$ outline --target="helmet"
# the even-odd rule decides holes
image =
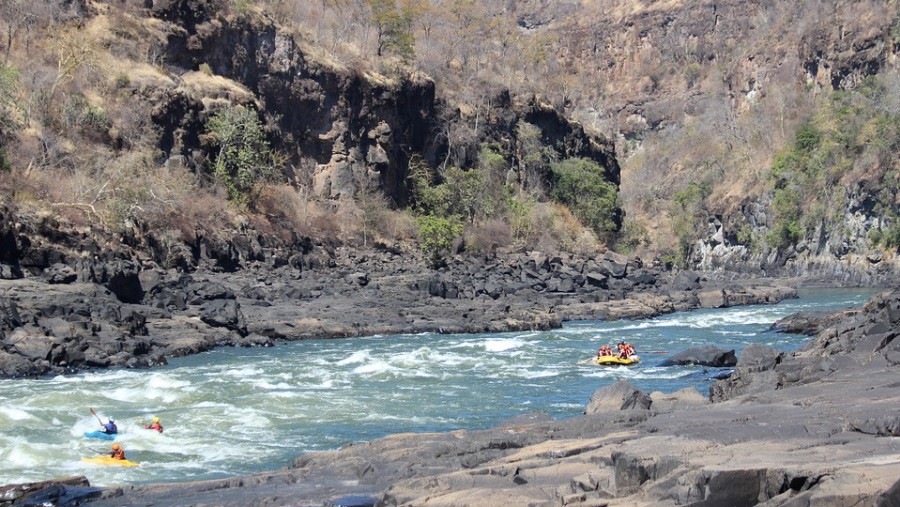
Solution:
[[[121,449],[121,446],[117,443],[116,443],[112,445],[112,450],[117,451]]]
[[[159,421],[160,421],[158,417],[153,417],[152,422],[153,423],[159,423]]]
[[[108,422],[110,423],[114,423],[116,422],[112,419],[109,419]]]

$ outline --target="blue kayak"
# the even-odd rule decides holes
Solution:
[[[85,437],[90,438],[106,440],[110,441],[115,440],[117,434],[108,434],[98,430],[97,431],[87,432],[83,433]]]

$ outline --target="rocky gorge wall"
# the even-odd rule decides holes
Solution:
[[[292,166],[291,182],[311,186],[315,196],[326,199],[349,198],[373,183],[395,206],[404,207],[411,197],[407,182],[410,159],[417,158],[433,168],[448,162],[465,168],[475,165],[480,142],[493,142],[516,169],[516,125],[519,119],[539,126],[543,143],[562,158],[583,157],[596,161],[610,182],[619,183],[619,169],[611,142],[586,133],[584,129],[547,105],[533,99],[513,101],[507,92],[497,92],[492,113],[481,120],[482,128],[466,141],[452,141],[451,126],[461,120],[461,113],[438,98],[433,80],[421,74],[395,72],[390,77],[373,71],[364,72],[309,56],[293,36],[262,16],[221,16],[212,4],[191,0],[154,2],[149,15],[167,22],[166,61],[186,73],[207,65],[213,74],[233,80],[252,92],[248,99],[270,120],[270,132],[276,147],[286,153]],[[154,116],[162,137],[161,148],[170,157],[200,166],[202,119],[217,98],[180,94],[159,105]]]

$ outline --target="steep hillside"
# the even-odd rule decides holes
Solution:
[[[898,91],[900,87],[896,64],[900,8],[893,2],[584,2],[584,13],[560,26],[567,65],[595,83],[574,99],[573,114],[596,129],[618,136],[617,148],[623,165],[621,200],[634,221],[646,227],[654,252],[669,253],[674,261],[708,270],[726,269],[797,275],[819,275],[826,279],[871,280],[896,271],[897,241],[883,241],[884,231],[895,235],[897,202]],[[805,177],[807,189],[789,188],[801,197],[787,214],[778,195],[787,182],[779,175],[778,158],[796,147],[795,133],[802,125],[811,126],[824,142],[811,153],[815,169],[791,159],[788,172],[823,175]],[[796,229],[785,238],[784,227]]]
[[[198,0],[103,2],[10,0],[2,8],[5,64],[0,82],[3,202],[27,216],[49,215],[71,225],[121,235],[165,265],[191,265],[202,241],[226,246],[234,233],[253,231],[288,246],[302,243],[418,245],[438,261],[446,252],[521,248],[589,253],[604,247],[702,271],[814,277],[834,283],[884,283],[897,277],[900,228],[898,185],[900,8],[895,1],[594,1],[408,0],[311,2]]]

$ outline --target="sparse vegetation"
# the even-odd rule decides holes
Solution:
[[[673,264],[686,268],[695,241],[699,238],[707,222],[708,213],[706,201],[711,192],[711,186],[707,183],[691,182],[686,188],[675,193],[672,207],[673,223],[673,231],[677,241],[677,251],[672,257]]]
[[[776,155],[771,171],[773,222],[765,240],[770,247],[781,249],[797,244],[819,225],[824,225],[829,231],[840,232],[847,206],[841,206],[859,190],[849,181],[896,181],[900,168],[896,155],[900,142],[900,115],[880,106],[888,99],[883,83],[868,78],[856,92],[834,92],[819,109],[812,120],[797,130],[794,142]],[[886,183],[874,196],[873,211],[877,211],[889,225],[869,234],[870,245],[892,248],[892,228],[897,221],[888,210],[895,209],[896,187]]]

